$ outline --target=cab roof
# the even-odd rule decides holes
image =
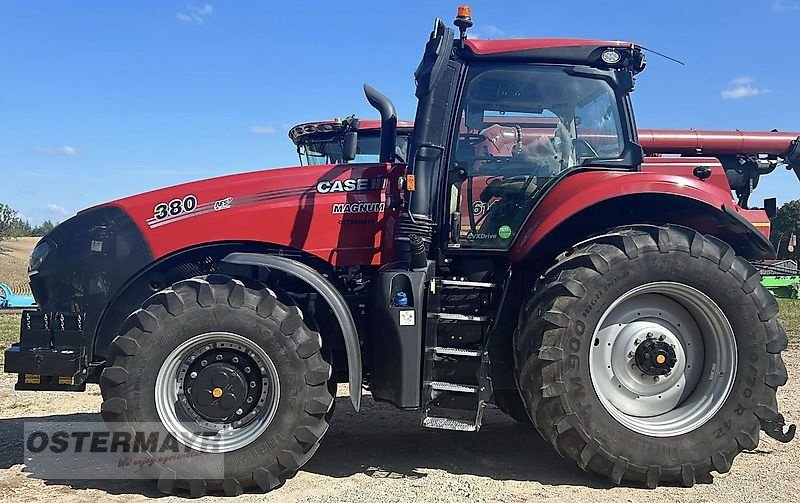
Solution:
[[[633,48],[637,47],[635,43],[623,41],[608,41],[592,39],[570,38],[531,38],[529,39],[506,39],[502,40],[468,39],[464,43],[475,55],[485,55],[511,52],[574,48],[583,47],[591,50],[611,48]]]
[[[537,62],[551,64],[584,65],[608,69],[628,69],[636,74],[644,69],[645,63],[642,47],[632,42],[621,41],[570,38],[543,38],[539,39],[510,39],[500,40],[466,39],[459,53],[459,57],[466,60],[479,60]]]

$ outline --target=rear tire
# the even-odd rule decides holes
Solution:
[[[712,480],[711,472],[727,473],[738,452],[758,446],[760,421],[777,418],[776,391],[788,378],[780,353],[787,345],[787,338],[777,319],[777,302],[761,284],[757,271],[723,242],[685,228],[644,226],[619,230],[584,242],[559,258],[538,283],[523,309],[514,339],[516,376],[524,401],[537,430],[563,456],[574,460],[582,469],[607,476],[612,482],[637,481],[654,488],[662,481],[676,481],[686,486]],[[638,343],[613,354],[611,348],[627,339],[641,343],[652,331],[655,342],[660,336],[648,327],[663,327],[664,343],[678,351],[668,375],[640,359]],[[671,406],[665,408],[659,386],[673,386],[684,383]],[[699,332],[679,323],[691,312],[699,325],[707,324]],[[685,367],[693,361],[704,370],[695,375]],[[705,356],[699,355],[698,342],[690,349],[685,342],[701,340]],[[625,335],[629,327],[644,329],[643,335]],[[629,297],[628,312],[615,302]],[[609,316],[621,316],[610,328],[605,323]],[[696,399],[695,392],[708,394],[706,402]],[[630,387],[636,391],[629,396],[619,395]],[[673,359],[658,357],[669,366]],[[655,305],[654,313],[644,313]],[[634,366],[619,366],[620,361]]]
[[[503,412],[521,424],[531,425],[531,421],[528,415],[527,410],[517,390],[495,390],[494,395],[495,405]]]
[[[312,457],[328,427],[334,400],[331,390],[331,368],[321,355],[321,336],[306,327],[299,309],[283,305],[270,290],[261,286],[250,288],[229,277],[216,275],[188,279],[155,294],[128,318],[110,348],[109,364],[101,374],[102,416],[113,431],[136,431],[137,426],[177,440],[182,450],[191,451],[191,462],[165,466],[154,452],[141,453],[154,463],[148,474],[158,480],[158,488],[167,494],[185,490],[193,497],[220,490],[227,495],[238,495],[252,485],[269,492],[294,475]],[[218,383],[220,372],[228,385]],[[215,401],[200,395],[208,391]],[[195,432],[206,431],[205,437]]]

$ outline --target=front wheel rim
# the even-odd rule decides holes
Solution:
[[[622,425],[641,434],[658,437],[678,436],[695,430],[712,418],[724,404],[733,387],[737,365],[737,351],[735,337],[729,321],[719,306],[705,294],[688,285],[672,282],[653,282],[635,288],[624,294],[605,310],[593,334],[589,362],[591,380],[596,394],[606,410]],[[650,358],[655,354],[660,355],[657,362]]]
[[[280,397],[280,383],[274,363],[262,348],[244,336],[227,332],[210,332],[191,337],[179,345],[167,356],[157,374],[155,385],[155,405],[160,420],[168,432],[184,445],[198,451],[212,453],[222,453],[237,450],[254,442],[268,427],[275,415]],[[220,381],[217,374],[226,374],[225,382]]]

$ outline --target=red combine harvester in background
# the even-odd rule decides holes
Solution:
[[[800,133],[774,131],[769,132],[659,129],[639,129],[639,143],[646,154],[642,169],[652,169],[656,167],[672,168],[689,164],[696,167],[707,161],[708,166],[723,166],[730,186],[737,196],[737,204],[744,209],[749,209],[749,200],[761,177],[772,173],[779,165],[794,170],[799,179],[798,167],[786,161],[799,154],[793,152]],[[296,146],[301,165],[377,161],[379,157],[381,122],[374,119],[360,120],[352,116],[347,118],[297,124],[289,130],[289,137]],[[403,163],[413,128],[413,122],[399,121],[398,125],[395,157]],[[769,237],[770,221],[762,211],[743,213],[763,233]],[[771,198],[763,202],[768,218],[773,218],[777,202]],[[477,200],[472,207],[477,218],[484,214],[486,203]],[[347,143],[356,150],[355,158],[347,158]],[[521,134],[542,135],[534,130],[523,128]],[[507,129],[512,145],[514,141],[514,129]],[[462,213],[466,215],[466,202],[462,200]],[[488,138],[492,132],[487,129],[483,134]],[[680,156],[680,160],[673,160],[675,156]],[[484,182],[491,181],[485,176]]]
[[[539,432],[557,451],[588,472],[653,487],[664,481],[690,485],[728,471],[739,452],[757,447],[760,431],[786,443],[795,435],[777,409],[776,392],[788,379],[781,353],[788,340],[777,319],[778,306],[750,262],[775,257],[766,233],[767,211],[747,208],[747,199],[758,178],[782,161],[798,170],[800,146],[785,138],[768,148],[744,145],[709,158],[687,139],[691,157],[645,157],[630,101],[636,75],[646,67],[641,47],[629,42],[567,39],[467,40],[466,31],[473,24],[467,7],[458,9],[459,37],[437,19],[416,72],[417,114],[407,144],[398,141],[396,112],[389,99],[365,85],[366,98],[382,115],[376,162],[358,163],[358,124],[351,118],[343,128],[340,156],[313,147],[307,166],[230,175],[139,194],[82,211],[44,237],[32,253],[29,275],[40,310],[23,313],[20,341],[5,352],[5,371],[19,374],[17,389],[83,391],[87,382],[100,382],[103,418],[118,433],[150,424],[192,453],[187,466],[165,465],[154,453],[142,452],[160,489],[200,495],[215,489],[234,495],[251,486],[273,490],[309,460],[329,426],[337,383],[346,382],[356,411],[366,386],[373,398],[419,414],[422,427],[478,431],[486,404],[492,403]],[[331,163],[315,164],[321,151]]]

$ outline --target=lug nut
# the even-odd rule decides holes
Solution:
[[[661,379],[660,378],[659,376],[655,376],[654,379],[655,382],[657,382]]]
[[[251,370],[249,366],[247,367],[245,367],[244,370],[245,373],[250,373]]]
[[[627,358],[633,358],[635,355],[633,351],[630,351],[627,356],[629,357]]]
[[[251,381],[249,384],[250,388],[254,388],[256,387],[256,383],[255,381]]]
[[[638,339],[635,339],[634,343],[635,345],[639,345],[641,342],[641,340],[637,338]]]
[[[195,373],[194,371],[190,373],[190,377],[191,379],[195,379],[197,376],[198,375],[196,371]]]
[[[253,397],[247,397],[246,402],[248,403],[252,403],[253,401]]]
[[[201,366],[205,367],[208,363],[205,359],[201,361]]]
[[[665,340],[665,336],[666,335],[662,334],[658,337],[659,341],[661,341]]]
[[[648,339],[653,338],[653,334],[652,332],[648,332],[647,335],[647,337]]]
[[[239,361],[238,357],[235,357],[235,355],[232,359],[232,363],[234,363],[235,364],[239,362]]]
[[[240,408],[236,410],[236,414],[239,415],[241,415],[243,412],[244,411]]]
[[[221,361],[223,358],[223,356],[218,354],[215,358],[217,361]]]

